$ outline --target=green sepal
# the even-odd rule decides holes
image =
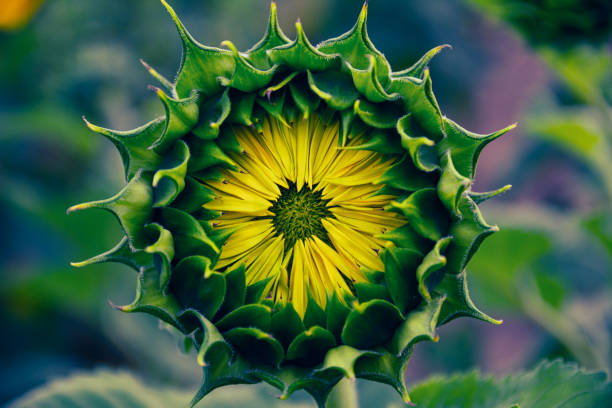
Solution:
[[[296,39],[290,43],[276,47],[267,51],[268,58],[276,64],[285,66],[289,68],[293,71],[311,70],[315,71],[326,70],[338,64],[335,57],[331,57],[320,52],[315,48],[312,45],[306,37],[299,19],[295,24],[296,30]]]
[[[238,327],[226,332],[224,336],[248,361],[258,364],[269,365],[275,367],[279,366],[284,357],[284,350],[281,344],[269,334],[259,329],[251,327],[250,328]]]
[[[306,81],[292,81],[289,85],[290,92],[294,102],[301,112],[304,119],[307,119],[313,111],[314,112],[319,106],[322,100],[315,94],[311,90]]]
[[[214,140],[219,134],[220,126],[230,114],[231,108],[231,103],[228,95],[229,91],[229,87],[226,90],[218,95],[207,100],[200,108],[200,116],[195,127],[191,130],[193,134],[202,139],[207,140]]]
[[[194,90],[200,91],[205,98],[218,92],[222,89],[222,85],[218,82],[218,77],[230,77],[235,68],[235,59],[230,51],[217,48],[204,46],[196,41],[186,29],[174,11],[165,0],[161,0],[162,4],[166,7],[176,26],[182,41],[183,51],[180,68],[175,81],[175,92],[180,97],[184,97],[190,94]]]
[[[391,166],[376,182],[376,184],[381,184],[388,188],[393,188],[408,191],[417,191],[434,185],[437,179],[437,175],[432,173],[424,173],[417,168],[408,155],[406,155],[400,160]]]
[[[360,349],[368,349],[382,344],[389,340],[398,326],[401,324],[404,319],[399,309],[394,305],[386,300],[376,299],[365,303],[355,303],[352,310],[347,318],[341,337],[344,344]],[[376,328],[372,327],[372,322],[376,322]]]
[[[143,312],[154,316],[178,329],[180,332],[185,332],[184,328],[176,318],[177,314],[181,309],[179,304],[173,296],[168,296],[162,292],[159,271],[154,267],[140,269],[135,300],[130,304],[123,306],[117,306],[111,303],[112,306],[124,312],[129,313]]]
[[[380,256],[385,268],[385,279],[386,285],[393,302],[403,314],[410,309],[415,307],[421,301],[417,287],[417,281],[415,277],[415,271],[420,264],[423,256],[420,253],[408,248],[389,247],[382,251]]]
[[[245,303],[247,304],[260,302],[266,295],[264,291],[271,279],[270,277],[251,284],[246,287],[246,294]]]
[[[321,370],[325,370],[331,368],[340,370],[346,378],[353,380],[356,378],[354,370],[354,366],[359,358],[365,355],[376,355],[377,353],[370,351],[359,350],[346,345],[341,345],[330,350],[325,357]]]
[[[291,303],[286,303],[285,305],[281,306],[279,310],[272,315],[270,331],[277,340],[287,349],[291,343],[300,333],[304,332],[305,328],[300,315],[296,312]]]
[[[219,76],[219,82],[225,86],[237,89],[243,92],[253,92],[263,87],[269,83],[278,69],[277,65],[271,67],[265,70],[261,70],[252,65],[244,56],[239,53],[234,44],[230,41],[224,41],[220,44],[229,48],[234,56],[235,60],[235,69],[230,78]]]
[[[171,233],[160,225],[156,223],[150,223],[145,226],[146,230],[155,237],[154,242],[144,248],[145,252],[153,255],[155,265],[160,274],[160,289],[165,290],[169,281],[171,270],[170,264],[173,259],[175,254],[173,237]]]
[[[376,284],[368,282],[360,282],[354,284],[355,292],[359,303],[364,303],[371,300],[376,299],[381,299],[390,301],[391,299],[388,289],[384,285],[380,284]]]
[[[451,45],[445,44],[433,48],[426,53],[416,62],[410,67],[400,71],[394,72],[390,75],[394,78],[409,77],[413,77],[417,78],[422,79],[424,73],[430,61],[441,51],[446,48],[452,49]]]
[[[70,265],[74,267],[82,267],[99,263],[110,262],[114,262],[123,264],[139,272],[144,267],[150,267],[154,264],[152,255],[142,250],[131,250],[128,239],[125,235],[116,246],[105,252],[83,261],[77,262],[71,262]]]
[[[219,312],[219,315],[224,316],[234,310],[245,304],[246,296],[246,280],[244,263],[240,265],[240,266],[224,274],[226,283],[226,294],[223,303]]]
[[[413,136],[420,133],[420,127],[415,122],[412,114],[407,114],[399,119],[396,125],[396,129],[400,136],[401,140],[401,146],[408,151],[416,167],[422,171],[429,172],[439,168],[437,154],[434,147],[435,143],[430,139],[425,136]]]
[[[413,116],[420,125],[434,141],[439,141],[444,137],[444,133],[443,117],[432,90],[432,85],[428,70],[426,69],[422,80],[410,77],[395,78],[392,82],[389,90],[393,93],[397,92],[402,96],[405,112],[411,112]]]
[[[178,140],[169,152],[167,152],[159,168],[154,174],[152,184],[154,191],[154,198],[153,207],[162,207],[170,205],[183,190],[185,187],[185,178],[190,157],[190,153],[189,148],[184,141]]]
[[[414,344],[421,341],[438,341],[435,330],[438,325],[438,320],[440,312],[445,300],[445,296],[441,296],[429,302],[425,302],[418,308],[410,312],[407,316],[405,321],[401,324],[388,344],[388,349],[397,356],[407,353]]]
[[[406,353],[398,357],[388,352],[382,352],[377,354],[366,354],[359,358],[355,363],[354,368],[356,377],[387,384],[392,386],[400,395],[406,404],[410,403],[409,395],[405,383],[404,376],[410,352]]]
[[[266,332],[270,331],[271,319],[272,312],[270,308],[262,304],[248,304],[239,307],[230,312],[218,321],[215,324],[218,329],[223,332],[239,327],[254,327]]]
[[[350,67],[359,70],[366,70],[370,64],[369,55],[373,56],[376,62],[377,69],[376,74],[378,82],[384,87],[388,87],[391,68],[383,54],[375,48],[368,35],[366,23],[367,21],[367,1],[363,7],[356,23],[349,31],[336,38],[329,39],[319,44],[317,48],[321,52],[330,55],[340,55],[344,61],[345,65],[350,65]]]
[[[424,258],[416,270],[416,276],[418,284],[418,290],[422,297],[428,301],[431,301],[431,296],[427,284],[427,278],[445,266],[447,261],[445,256],[441,254],[452,240],[452,237],[446,237],[437,241],[434,247]]]
[[[512,185],[508,184],[498,189],[492,191],[484,192],[475,192],[471,191],[468,193],[471,199],[477,204],[479,204],[491,198],[495,197],[504,193],[511,189]]]
[[[352,126],[355,122],[354,120],[356,116],[353,110],[348,109],[340,112],[340,146],[345,147],[348,139],[350,134],[351,135],[355,128],[357,128],[360,126]],[[363,123],[359,121],[358,123]]]
[[[198,121],[200,113],[199,102],[200,104],[200,96],[198,92],[194,91],[186,98],[182,99],[173,99],[160,89],[155,87],[151,87],[157,94],[164,105],[165,113],[165,124],[163,132],[150,148],[161,154],[170,146],[174,144],[174,142],[182,137],[194,127]]]
[[[432,292],[432,296],[446,296],[445,302],[443,303],[438,320],[438,326],[446,323],[458,317],[466,316],[475,318],[493,324],[501,324],[502,320],[497,320],[490,317],[479,310],[474,304],[469,295],[465,270],[457,275],[446,273]]]
[[[359,94],[352,84],[350,77],[338,71],[332,71],[312,72],[308,69],[307,74],[309,87],[318,97],[326,102],[329,107],[336,110],[344,110],[352,106],[358,98]]]
[[[319,326],[312,326],[298,335],[290,344],[287,350],[286,359],[298,365],[306,365],[311,366],[323,361],[327,352],[336,345],[336,341],[334,335],[329,331]]]
[[[199,222],[186,212],[170,207],[159,208],[159,223],[172,232],[175,243],[176,258],[181,259],[193,255],[203,255],[209,258],[215,259],[220,250],[216,244],[208,236]]]
[[[236,136],[235,130],[231,126],[227,126],[222,128],[218,137],[215,142],[221,149],[225,154],[234,153],[243,153],[243,148],[239,143]],[[253,96],[253,105],[255,99]]]
[[[423,257],[431,249],[431,241],[425,238],[414,230],[409,224],[407,224],[390,231],[375,236],[375,238],[384,239],[393,243],[396,247],[407,248],[417,252]]]
[[[291,74],[287,75],[281,80],[263,90],[259,92],[259,96],[263,97],[267,97],[269,98],[272,93],[280,90],[284,88],[291,83],[294,78],[300,74],[299,72],[292,72]]]
[[[240,93],[236,91],[234,92],[230,92],[231,109],[227,121],[231,123],[247,126],[251,126],[253,123],[251,118],[256,94],[254,93]],[[220,129],[222,134],[224,129]]]
[[[351,311],[348,305],[344,303],[336,296],[330,296],[326,306],[326,323],[325,327],[334,335],[338,344],[341,344],[341,337],[345,322],[347,317]]]
[[[256,103],[262,108],[269,114],[278,120],[286,126],[289,127],[284,115],[283,110],[285,102],[285,91],[283,88],[280,92],[276,92],[268,95],[267,99],[256,98]],[[263,119],[255,122],[258,123],[263,123]]]
[[[92,124],[82,117],[89,129],[108,138],[117,148],[121,156],[124,167],[126,178],[128,180],[135,176],[138,170],[149,171],[156,170],[159,164],[162,160],[162,157],[148,147],[152,145],[158,140],[164,130],[165,124],[165,118],[161,117],[154,120],[136,129],[128,131],[117,131],[104,128]]]
[[[451,156],[451,151],[446,151],[441,158],[442,172],[437,187],[438,196],[440,200],[450,212],[452,214],[456,217],[461,217],[459,210],[459,204],[462,197],[471,184],[471,179],[468,178],[462,175],[455,169]]]
[[[383,86],[380,84],[376,58],[370,54],[366,55],[366,56],[368,60],[368,66],[364,69],[359,69],[355,68],[348,62],[345,63],[352,75],[354,86],[361,94],[365,96],[368,101],[376,103],[395,100],[401,96],[397,93],[391,94],[387,93]]]
[[[360,118],[363,122],[372,127],[382,129],[389,129],[395,127],[399,117],[402,116],[402,110],[395,104],[390,102],[375,104],[368,102],[362,99],[355,100],[355,102],[353,107],[354,111]]]
[[[457,172],[465,177],[473,179],[476,169],[477,162],[482,149],[489,143],[510,130],[515,128],[516,124],[511,125],[499,131],[487,135],[479,134],[466,130],[448,118],[444,118],[444,126],[447,137],[437,146],[440,155],[449,150],[451,155],[452,161]]]
[[[278,23],[276,2],[272,1],[270,5],[270,14],[268,26],[266,33],[263,38],[250,49],[247,52],[247,59],[255,66],[265,69],[271,66],[267,51],[273,48],[291,43],[291,41],[282,31]]]
[[[148,223],[152,214],[152,207],[153,193],[151,185],[151,174],[139,171],[127,184],[124,188],[115,195],[107,199],[80,204],[70,207],[67,211],[68,214],[75,211],[92,208],[99,208],[110,212],[116,217],[129,240],[130,247],[133,249],[141,249],[147,244],[146,235],[144,231],[144,225]]]
[[[188,176],[185,179],[185,187],[181,193],[175,199],[172,204],[173,207],[188,213],[192,213],[200,209],[202,205],[213,200],[215,196],[213,192],[205,187],[199,182],[192,177]]]
[[[144,68],[148,71],[150,75],[156,79],[166,90],[166,91],[171,92],[174,90],[174,84],[162,75],[156,70],[153,68],[142,59],[140,59],[140,61]]]
[[[485,238],[499,229],[497,226],[488,225],[482,216],[478,207],[471,198],[467,196],[463,196],[459,205],[459,211],[461,214],[461,219],[451,225],[448,235],[453,236],[453,239],[447,250],[448,272],[456,274],[460,273],[464,268],[480,245]]]
[[[201,366],[209,366],[213,369],[216,367],[226,365],[232,357],[233,353],[230,345],[226,342],[213,323],[211,322],[197,310],[193,309],[186,309],[179,314],[179,319],[184,321],[190,317],[196,319],[200,327],[198,332],[195,333],[195,342],[198,346],[197,362]]]
[[[216,166],[233,170],[237,169],[236,164],[219,146],[216,142],[220,141],[219,139],[215,141],[211,140],[203,140],[197,137],[193,137],[188,140],[188,144],[191,152],[191,159],[189,160],[188,169],[189,172],[196,172]],[[230,132],[222,132],[226,134]]]
[[[326,323],[326,315],[324,310],[319,306],[317,302],[313,297],[310,291],[311,290],[307,290],[307,305],[303,320],[305,328],[308,329],[314,326],[320,326],[324,327]]]
[[[211,264],[209,259],[202,256],[197,255],[184,258],[174,267],[169,284],[169,288],[183,307],[196,309],[209,319],[212,319],[219,309],[223,301],[226,290],[225,280],[222,274],[214,272],[210,269]]]
[[[367,150],[377,152],[383,154],[395,154],[401,151],[401,146],[400,142],[396,136],[388,131],[380,129],[374,129],[362,144],[346,146],[342,149],[351,150]]]
[[[203,368],[203,382],[198,391],[191,401],[190,406],[192,408],[203,398],[216,388],[233,384],[254,384],[260,382],[261,379],[252,375],[250,363],[238,354],[230,363],[217,362],[213,363],[207,363]],[[208,354],[213,358],[219,355],[225,360],[225,347],[221,346],[221,353],[215,353],[213,348]]]
[[[392,202],[389,207],[399,210],[405,216],[412,227],[424,237],[434,241],[437,241],[448,234],[450,224],[450,220],[446,215],[446,210],[438,197],[436,189],[432,188],[424,188],[413,193],[405,199],[400,202]],[[452,227],[456,227],[455,223]]]

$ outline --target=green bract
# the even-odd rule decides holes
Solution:
[[[162,0],[177,26],[184,48],[181,67],[173,83],[146,66],[166,90],[156,89],[167,114],[133,131],[121,132],[86,124],[94,131],[108,137],[117,147],[124,162],[127,184],[117,195],[105,200],[78,205],[69,209],[102,208],[115,214],[126,235],[114,249],[75,266],[107,261],[125,263],[139,272],[139,285],[135,301],[119,310],[152,314],[181,331],[198,350],[198,362],[204,369],[204,381],[194,403],[220,385],[265,381],[282,390],[282,399],[301,388],[310,393],[321,407],[332,387],[343,377],[368,379],[392,385],[406,401],[410,401],[403,379],[407,361],[416,342],[437,339],[435,328],[461,315],[498,323],[475,308],[467,292],[465,266],[483,239],[497,229],[483,220],[476,203],[505,191],[508,187],[489,193],[473,193],[470,188],[479,154],[484,146],[514,126],[485,136],[469,132],[442,115],[434,97],[427,64],[444,46],[434,48],[408,69],[393,73],[388,63],[367,37],[365,5],[355,26],[347,33],[313,47],[297,22],[297,38],[291,42],[278,27],[274,2],[266,36],[248,52],[238,52],[230,42],[223,43],[224,49],[202,46],[191,37],[170,6]],[[220,170],[235,167],[230,154],[241,150],[229,125],[260,127],[266,114],[286,124],[315,113],[326,120],[341,123],[338,143],[343,146],[356,134],[367,133],[367,143],[357,146],[397,159],[378,182],[398,198],[386,210],[401,213],[409,223],[382,235],[389,244],[380,254],[385,271],[363,270],[369,281],[355,283],[345,300],[331,295],[324,309],[311,300],[302,318],[289,303],[276,304],[264,295],[265,280],[247,286],[244,268],[215,268],[217,259],[231,230],[215,230],[211,223],[220,214],[202,207],[215,196],[202,182],[217,178]],[[314,222],[300,226],[323,234]]]

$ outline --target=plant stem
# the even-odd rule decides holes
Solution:
[[[332,389],[326,404],[326,408],[358,408],[359,404],[357,390],[355,381],[344,378]]]

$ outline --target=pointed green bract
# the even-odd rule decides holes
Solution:
[[[192,404],[218,387],[229,384],[267,382],[280,390],[283,400],[299,389],[308,391],[321,407],[332,389],[343,377],[368,379],[389,384],[408,402],[409,396],[403,379],[405,367],[417,341],[437,341],[436,328],[457,317],[467,316],[493,323],[500,323],[478,310],[468,295],[465,267],[483,239],[497,229],[485,222],[476,204],[508,189],[479,193],[470,191],[477,161],[484,146],[514,126],[483,136],[468,131],[443,116],[435,98],[427,64],[446,46],[435,47],[406,70],[393,72],[384,55],[373,46],[366,29],[367,6],[363,7],[355,26],[345,34],[313,46],[298,20],[296,39],[288,39],[278,25],[275,2],[271,6],[268,28],[262,40],[247,52],[240,52],[229,40],[221,44],[225,49],[203,46],[190,35],[166,0],[162,0],[178,29],[184,50],[180,68],[173,83],[143,63],[166,90],[154,88],[164,107],[166,115],[129,132],[108,130],[86,122],[90,129],[107,137],[119,149],[127,180],[126,186],[110,199],[72,206],[69,211],[98,207],[116,215],[125,235],[115,248],[74,266],[83,266],[99,262],[119,262],[139,271],[136,299],[119,310],[150,313],[178,329],[197,349],[197,363],[203,367],[204,381]],[[362,269],[367,282],[346,282],[351,290],[341,297],[330,292],[323,308],[309,293],[303,317],[286,298],[276,303],[267,297],[273,277],[248,283],[244,264],[220,268],[216,262],[236,228],[214,229],[219,212],[203,208],[219,194],[206,182],[223,181],[223,169],[237,170],[236,158],[245,152],[238,141],[236,126],[250,126],[261,132],[266,115],[273,117],[289,129],[296,120],[315,114],[326,124],[339,124],[338,148],[379,152],[391,161],[389,167],[375,183],[382,185],[378,194],[398,197],[384,210],[398,212],[408,223],[375,236],[388,244],[378,253],[383,270]]]

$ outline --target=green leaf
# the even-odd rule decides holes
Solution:
[[[129,373],[106,370],[97,370],[92,372],[76,374],[69,377],[52,381],[32,391],[8,406],[12,408],[44,408],[48,407],[63,408],[161,408],[180,406],[185,406],[189,401],[191,394],[166,387],[150,387]]]
[[[498,381],[489,376],[481,376],[477,372],[449,377],[435,377],[413,388],[410,395],[417,407],[438,408],[460,407],[465,408],[492,408],[525,407],[551,408],[556,407],[570,408],[601,407],[606,406],[612,398],[612,385],[606,382],[606,374],[602,372],[594,373],[585,372],[573,364],[566,364],[560,361],[543,363],[529,372],[511,375]]]
[[[551,249],[551,239],[543,232],[505,228],[487,239],[482,245],[482,250],[476,253],[469,265],[470,274],[474,277],[473,283],[481,301],[495,307],[512,310],[520,306],[520,297],[517,292],[516,279],[521,271],[533,264]]]

